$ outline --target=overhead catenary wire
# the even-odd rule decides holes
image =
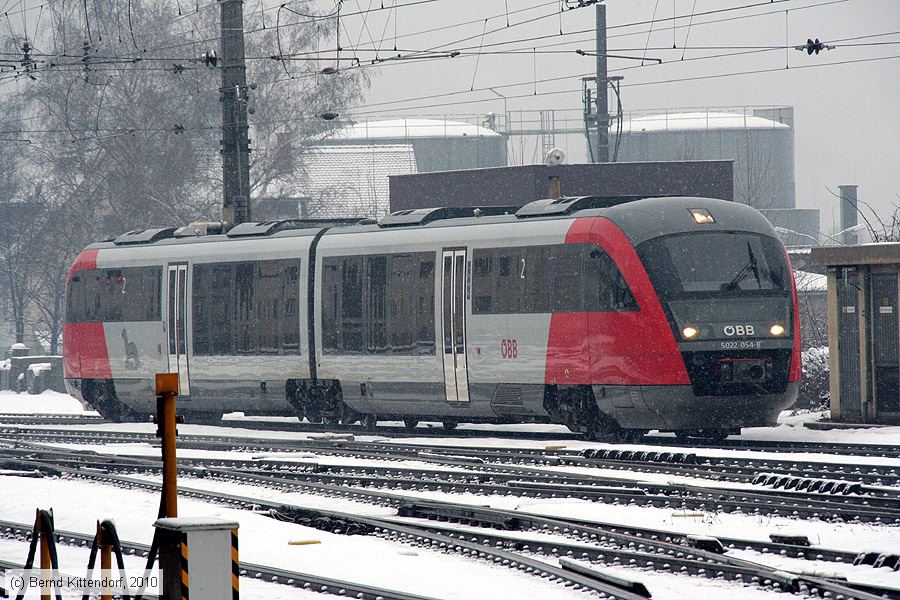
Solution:
[[[712,79],[784,71],[783,66],[777,68],[750,70],[702,76],[677,78],[666,80],[643,82],[627,84],[621,83],[622,87],[636,87],[648,85],[657,85],[704,79]],[[122,127],[118,128],[100,127],[93,129],[74,129],[70,131],[87,133],[96,132],[105,132],[125,135],[143,132],[174,132],[174,127],[158,127]],[[900,59],[900,55],[885,56],[796,66],[789,70],[821,68],[849,64],[855,64]],[[68,129],[17,129],[15,130],[0,130],[0,135],[19,135],[37,133],[71,133]],[[489,99],[470,99],[458,101],[432,104],[406,108],[401,110],[428,108],[484,102]],[[289,118],[263,121],[257,123],[273,124],[284,123],[297,120],[319,120],[319,115],[297,115]],[[184,127],[182,131],[219,130],[219,125],[191,126]],[[538,92],[539,96],[557,95],[566,93],[581,92],[577,89],[557,90]],[[347,112],[347,117],[359,117],[367,114],[371,111]],[[532,97],[533,93],[527,93],[506,96],[509,99]],[[516,85],[529,85],[531,82]]]
[[[150,72],[151,71],[162,73],[170,69],[148,67],[144,66],[139,67],[128,67],[131,69]],[[709,59],[722,57],[727,55],[716,55],[712,56],[707,56],[695,57],[694,60],[709,60]],[[525,54],[525,52],[530,51],[533,55],[537,53],[537,47],[533,47],[529,49],[520,49],[517,53]],[[81,63],[70,65],[60,65],[56,68],[66,67],[72,69],[84,67]],[[405,101],[393,101],[388,104],[418,101],[429,97],[419,97],[421,98],[412,99]],[[485,53],[484,50],[465,54],[471,56],[478,56]],[[140,60],[170,60],[166,57],[157,59],[149,57],[145,57]],[[529,82],[535,85],[543,80],[537,80],[536,74],[533,74],[533,81]],[[766,47],[759,47],[757,48],[747,48],[751,50],[758,50],[763,51],[771,49]],[[422,55],[422,59],[427,56],[426,51],[422,50],[417,50],[416,52]],[[525,85],[523,84],[510,84],[509,86],[503,85],[501,86],[495,85],[492,87],[514,87],[517,85]],[[536,87],[531,95],[544,95],[543,93],[539,93]],[[643,82],[639,85],[650,85],[656,82]],[[411,109],[411,107],[402,107],[394,110],[404,110]],[[480,90],[482,88],[474,89],[474,84],[473,87],[470,91],[475,92]],[[875,58],[872,60],[881,60],[891,57],[883,57],[881,58]],[[624,86],[628,87],[638,85],[636,84],[627,84]],[[767,69],[759,72],[769,72],[774,69]],[[482,102],[485,100],[473,100],[470,102]],[[357,68],[367,67],[367,65],[358,65]],[[883,45],[891,44],[895,42],[884,42]],[[414,62],[411,56],[408,63],[412,63]],[[853,46],[861,46],[866,44],[853,44]],[[313,76],[316,74],[307,74],[304,76]],[[671,80],[665,80],[660,83],[666,83]],[[102,61],[97,63],[99,65],[105,64]],[[744,15],[748,18],[755,15]],[[691,80],[689,79],[676,79],[676,81],[681,80]],[[494,51],[498,53],[507,51]],[[733,9],[742,8],[744,7],[736,7]],[[730,54],[731,55],[738,55],[738,53]],[[354,110],[352,107],[347,110]],[[722,76],[727,76],[730,74],[726,74]],[[271,82],[276,84],[277,81]],[[789,0],[781,0],[785,2]],[[713,11],[717,13],[721,11]],[[851,44],[843,44],[848,46]],[[124,60],[122,64],[126,64]],[[92,62],[92,68],[94,68],[93,63]],[[45,71],[43,72],[47,73],[50,71]],[[561,80],[565,78],[557,78]],[[112,64],[112,59],[109,63]],[[800,8],[806,8],[805,6]],[[262,57],[258,58],[262,60]],[[632,67],[626,67],[627,69]],[[445,103],[441,105],[447,105]],[[374,106],[373,104],[368,106]]]

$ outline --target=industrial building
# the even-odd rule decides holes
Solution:
[[[900,324],[898,320],[898,290],[900,270],[900,242],[849,246],[813,247],[811,261],[827,270],[827,301],[831,415],[833,420],[857,423],[900,423]]]
[[[363,120],[338,130],[330,137],[321,141],[319,145],[349,145],[360,146],[411,145],[414,152],[417,172],[425,172],[472,169],[507,166],[507,139],[505,135],[486,126],[454,120],[407,117],[387,120]]]
[[[793,108],[788,106],[771,107],[710,108],[704,109],[678,109],[625,113],[620,126],[616,125],[610,132],[611,153],[620,161],[734,160],[733,199],[758,209],[779,229],[786,245],[810,245],[810,237],[817,239],[819,234],[819,213],[817,209],[797,209],[794,172],[794,123]]]
[[[698,196],[733,200],[732,160],[712,161],[693,161],[527,165],[457,171],[420,173],[390,176],[390,195],[391,211],[443,206],[454,207],[519,207],[529,202],[551,196],[550,185],[551,177],[558,182],[560,194],[568,196],[639,197],[660,196]]]

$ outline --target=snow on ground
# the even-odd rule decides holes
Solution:
[[[447,600],[468,600],[479,597],[516,600],[526,596],[544,600],[565,600],[580,598],[582,594],[537,578],[526,576],[507,568],[388,541],[371,536],[343,536],[278,521],[259,514],[182,498],[179,502],[179,517],[211,516],[240,522],[241,560],[351,581],[363,581],[371,585],[421,594]],[[0,517],[6,520],[27,523],[33,522],[35,507],[53,508],[56,528],[85,533],[94,532],[96,519],[114,518],[121,539],[149,544],[159,500],[158,495],[147,491],[100,487],[96,483],[72,480],[1,477],[0,482]],[[321,544],[298,546],[288,544],[297,540],[319,540]],[[25,554],[10,556],[0,550],[0,558],[24,562]],[[294,598],[292,589],[282,598]],[[335,499],[324,499],[331,506]],[[272,596],[254,596],[258,598],[276,598]]]
[[[29,413],[52,414],[88,414],[95,415],[95,411],[86,411],[80,402],[69,395],[48,390],[36,395],[32,395],[25,393],[18,393],[2,389],[0,393],[0,414],[25,414]]]
[[[323,596],[318,593],[248,578],[243,578],[240,582],[240,592],[243,597],[249,599],[284,600],[323,600]],[[89,557],[89,548],[72,547],[59,544],[57,548],[61,574],[72,577],[85,577]],[[24,564],[28,549],[28,543],[14,540],[0,538],[0,557],[19,564]],[[143,574],[146,559],[130,555],[124,555],[125,573],[132,578]],[[64,600],[81,600],[83,593],[73,590],[62,590]],[[36,600],[40,597],[36,590],[30,590],[23,600]],[[161,590],[148,587],[147,593],[161,595]],[[98,558],[94,577],[100,575]],[[115,565],[111,573],[116,576],[119,572]],[[81,533],[90,533],[87,529]]]
[[[179,505],[181,516],[214,516],[240,521],[242,560],[454,600],[481,597],[494,599],[531,597],[550,600],[583,597],[578,592],[481,561],[433,552],[367,536],[341,536],[276,521],[267,516],[182,498]],[[407,491],[395,493],[557,516],[690,533],[767,541],[769,533],[803,533],[817,546],[854,551],[889,551],[895,548],[899,528],[874,525],[801,521],[780,517],[726,514],[607,504],[567,499],[544,499]],[[35,507],[54,508],[58,528],[92,533],[97,518],[115,518],[123,540],[149,543],[159,495],[143,490],[128,490],[76,480],[37,479],[0,475],[0,519],[31,523]],[[354,434],[356,440],[472,447],[541,448],[551,444],[575,450],[585,448],[660,449],[649,445],[609,445],[572,439],[560,441],[517,440],[492,437],[498,431],[567,432],[564,427],[550,425],[462,425],[467,429],[485,432],[485,438],[436,437],[406,438]],[[819,418],[814,412],[800,415],[783,414],[778,427],[744,429],[742,439],[826,442],[900,444],[900,427],[850,430],[814,431],[802,426],[803,421]],[[395,510],[353,501],[229,482],[184,478],[180,485],[249,496],[312,508],[323,508],[389,518]],[[728,583],[626,569],[623,575],[644,581],[657,599],[672,600],[695,596],[749,600],[772,597],[772,593]],[[900,574],[831,563],[809,562],[741,550],[734,555],[786,569],[807,569],[900,587]],[[49,392],[34,396],[0,391],[0,414],[21,413],[83,414],[82,405],[68,395]],[[239,453],[178,450],[181,457],[267,459],[349,466],[366,464],[398,467],[398,462],[317,455],[309,451]],[[885,464],[900,466],[900,460],[813,453],[784,453],[737,450],[682,448],[699,455],[808,460],[866,465]],[[179,425],[181,435],[213,435],[246,439],[293,440],[322,436],[318,433]],[[572,467],[549,467],[545,469],[658,482],[676,481],[710,486],[708,481],[662,475]],[[247,598],[277,599],[313,597],[296,589],[257,582],[242,583]],[[149,444],[61,445],[78,449],[138,456],[158,456],[159,449]],[[156,427],[149,423],[66,426],[70,429],[153,433]],[[76,572],[86,564],[87,549],[60,549],[65,568]],[[0,558],[24,562],[27,545],[0,539]],[[457,467],[408,460],[402,467],[453,470]],[[290,540],[319,539],[320,545],[290,546]]]
[[[553,517],[567,517],[596,522],[654,528],[667,531],[766,541],[771,533],[808,535],[813,545],[809,552],[814,555],[816,547],[853,551],[892,551],[896,544],[899,528],[864,524],[835,524],[822,521],[805,522],[792,519],[641,507],[601,504],[579,500],[557,499],[534,499],[435,492],[404,491],[393,492],[399,495],[427,497],[433,499],[506,509]],[[397,521],[431,523],[425,520],[393,518],[394,509],[362,503],[347,499],[260,488],[252,485],[206,479],[184,479],[181,484],[190,488],[230,493],[310,508],[320,508],[386,518]],[[819,561],[806,561],[752,551],[738,550],[731,553],[745,559],[783,569],[844,575],[849,579],[887,585],[900,588],[900,573],[885,569],[876,569]],[[553,541],[562,539],[551,534],[528,532],[503,532],[513,537]],[[676,590],[686,578],[678,577],[670,582],[665,575],[662,581],[653,583]],[[623,576],[641,579],[655,575],[626,569]],[[474,530],[466,525],[442,525],[459,530]],[[698,585],[696,578],[686,582],[687,587]],[[683,598],[688,596],[676,594],[668,597]],[[710,598],[716,597],[710,589]],[[658,598],[655,587],[651,590]]]

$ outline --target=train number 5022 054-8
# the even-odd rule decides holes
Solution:
[[[728,350],[735,349],[760,349],[762,344],[757,340],[746,340],[744,341],[724,341],[720,342],[720,348]]]

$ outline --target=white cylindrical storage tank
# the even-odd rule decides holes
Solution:
[[[383,144],[408,144],[413,145],[418,173],[428,172],[507,166],[507,149],[506,136],[495,130],[483,125],[454,120],[413,117],[405,117],[400,119],[378,120],[363,120],[338,130],[329,138],[319,143],[323,145],[351,144],[356,145]]]
[[[645,161],[709,160],[734,159],[734,199],[759,209],[782,209],[795,207],[793,116],[791,107],[772,108],[727,110],[721,109],[673,111],[625,115],[620,136],[616,136],[616,125],[611,128],[611,155],[618,142],[618,162]]]

